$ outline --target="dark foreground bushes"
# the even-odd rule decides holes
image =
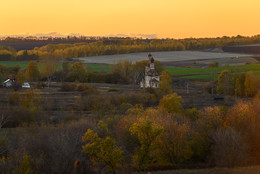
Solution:
[[[7,157],[1,155],[0,166],[0,171],[3,173],[47,173],[51,173],[70,174],[76,171],[79,173],[92,173],[91,165],[88,159],[85,155],[81,153],[82,149],[81,137],[82,137],[88,128],[94,129],[96,125],[91,122],[82,120],[78,122],[73,122],[67,125],[62,124],[56,127],[50,126],[42,126],[32,125],[28,127],[18,128],[14,131],[7,133],[8,139],[9,139],[8,144],[6,151]],[[0,144],[1,148],[3,148],[3,144]]]
[[[16,129],[0,129],[0,170],[6,173],[24,173],[28,171],[32,173],[114,173],[130,173],[137,171],[206,167],[231,167],[251,165],[259,165],[260,157],[260,113],[258,96],[250,102],[239,101],[230,108],[222,106],[208,107],[201,110],[191,109],[186,109],[181,106],[182,98],[175,94],[168,94],[160,100],[153,94],[142,92],[138,93],[107,92],[92,94],[80,93],[75,110],[67,111],[73,116],[55,123],[51,122],[37,121],[39,119],[37,111],[33,121],[26,120],[17,125]],[[27,92],[21,99],[14,96],[10,99],[12,106],[27,110],[27,114],[17,114],[17,118],[23,119],[24,115],[30,116],[31,108],[43,108],[38,101],[37,93]],[[90,111],[91,117],[83,114],[79,111]],[[88,89],[85,85],[75,88]],[[48,116],[42,115],[42,119]]]

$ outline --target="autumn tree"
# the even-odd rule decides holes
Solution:
[[[155,146],[155,142],[163,132],[163,127],[156,125],[155,123],[148,119],[140,118],[137,122],[132,125],[129,130],[131,134],[137,136],[138,139],[140,143],[140,147],[136,148],[136,153],[133,157],[134,165],[138,167],[139,169],[143,169],[147,168],[149,164],[153,163],[153,158],[151,154]]]
[[[136,63],[132,66],[134,66],[134,70],[139,74],[140,74],[144,75],[145,73],[145,66],[146,66],[148,61],[147,60],[144,60],[140,61],[134,62]]]
[[[250,72],[247,72],[245,79],[245,85],[244,83],[245,89],[245,91],[246,95],[251,97],[255,95],[259,87],[259,79],[257,79],[254,75],[252,71],[248,71]]]
[[[71,70],[71,71],[69,75],[69,78],[74,81],[85,82],[87,81],[87,72],[86,65],[82,62],[76,62],[72,65]]]
[[[190,160],[193,153],[191,146],[191,132],[193,132],[192,128],[189,121],[184,117],[176,117],[169,113],[161,112],[161,109],[152,109],[148,108],[142,115],[141,118],[149,118],[153,122],[159,126],[163,127],[163,132],[159,139],[154,143],[156,147],[152,150],[151,154],[156,160],[156,165],[160,165],[169,164],[176,166],[180,165],[186,161]]]
[[[241,102],[236,103],[233,107],[229,109],[227,115],[225,119],[225,125],[231,127],[235,130],[242,135],[245,141],[249,146],[248,152],[252,158],[259,162],[260,159],[260,153],[259,149],[260,145],[259,138],[260,140],[260,128],[259,121],[260,123],[259,110],[259,103],[254,104],[254,103],[249,102],[245,102],[239,101]]]
[[[243,73],[241,73],[239,74],[234,77],[233,76],[234,84],[234,91],[236,95],[240,96],[244,96],[245,92],[245,74]]]
[[[161,75],[160,76],[160,80],[159,84],[160,90],[161,91],[165,94],[168,94],[172,92],[172,80],[169,72],[167,71],[163,71]]]
[[[183,119],[181,123],[178,123],[177,119],[176,119],[170,115],[167,115],[166,118],[159,118],[163,120],[161,124],[164,128],[164,132],[161,137],[161,139],[158,144],[159,144],[155,152],[159,154],[157,155],[158,159],[158,163],[170,163],[176,166],[180,165],[191,159],[191,158],[193,154],[193,150],[191,146],[191,134],[192,130],[189,124],[184,120]]]
[[[199,111],[198,118],[196,121],[199,128],[201,132],[201,134],[207,134],[207,132],[209,132],[213,130],[217,130],[223,123],[223,119],[227,111],[226,112],[225,108],[218,106],[214,106],[216,107],[210,107],[204,108],[204,109]]]
[[[176,93],[172,93],[174,94],[170,94],[166,95],[160,100],[159,107],[165,110],[169,113],[181,113],[183,110],[182,101],[182,97],[177,95]]]
[[[204,161],[208,156],[210,152],[211,144],[211,140],[209,136],[212,132],[214,132],[220,128],[223,124],[223,118],[226,114],[225,110],[221,107],[215,106],[216,107],[211,107],[203,108],[205,109],[199,111],[197,120],[195,122],[196,127],[193,133],[191,144],[193,151],[192,158],[197,160],[195,161]]]
[[[33,169],[32,164],[32,157],[30,156],[23,156],[23,160],[21,161],[19,167],[18,165],[18,169],[17,173],[20,174],[35,174],[37,173],[35,169]]]
[[[45,54],[41,56],[41,61],[40,59],[41,67],[41,75],[44,77],[50,76],[54,74],[57,70],[58,61],[56,57],[50,54]]]
[[[230,94],[232,87],[231,81],[232,79],[231,73],[227,70],[223,70],[225,71],[222,71],[218,78],[217,91],[218,93],[225,94]]]
[[[26,77],[24,71],[23,70],[19,70],[16,76],[16,79],[19,84],[21,84],[25,82],[26,81]]]
[[[131,61],[127,60],[120,60],[117,64],[112,67],[112,72],[115,73],[122,75],[124,77],[129,79],[130,78],[132,73],[133,73],[133,66]]]
[[[25,71],[25,76],[28,81],[33,81],[38,79],[39,78],[39,74],[40,74],[38,66],[36,62],[33,61],[29,62],[29,63]]]
[[[163,64],[159,61],[157,60],[156,59],[154,63],[155,65],[155,70],[159,75],[163,72],[164,68]]]
[[[98,165],[101,163],[106,165],[107,172],[111,171],[115,173],[117,168],[121,166],[120,161],[121,163],[122,159],[123,152],[121,148],[116,146],[115,140],[110,137],[102,138],[99,137],[97,133],[94,132],[90,129],[88,129],[84,136],[82,138],[82,142],[86,142],[86,144],[82,146],[83,150],[82,152],[87,154],[90,159],[94,165]]]

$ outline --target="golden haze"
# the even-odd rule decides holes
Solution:
[[[160,37],[172,37],[176,38],[193,37],[213,37],[227,35],[254,35],[260,33],[260,22],[258,21],[260,16],[260,0],[219,0],[215,1],[203,0],[94,0],[11,0],[1,2],[0,9],[0,18],[1,24],[0,31],[0,35],[27,33],[44,33],[54,31],[64,34],[73,33],[79,33],[85,35],[99,35],[140,33],[145,34],[156,34]]]

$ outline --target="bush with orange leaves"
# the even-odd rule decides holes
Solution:
[[[197,126],[199,130],[200,133],[201,131],[201,134],[207,134],[212,131],[216,130],[220,127],[222,126],[224,118],[226,113],[226,109],[224,107],[216,106],[214,107],[208,107],[200,111],[199,110],[199,115],[197,120],[196,121]]]
[[[236,130],[242,133],[243,134],[249,134],[258,130],[260,130],[260,124],[258,124],[260,120],[260,115],[258,115],[255,111],[253,107],[253,104],[248,102],[243,102],[241,101],[236,104],[236,105],[229,109],[229,110],[225,119],[225,126],[233,127]]]
[[[252,97],[256,94],[258,89],[259,89],[260,85],[260,81],[259,78],[258,78],[254,75],[252,71],[248,71],[250,72],[247,72],[245,79],[244,85],[245,87],[245,94],[250,97]]]
[[[229,110],[225,119],[225,126],[230,127],[231,127],[238,132],[243,136],[244,140],[249,146],[248,152],[251,158],[251,160],[255,162],[260,161],[260,115],[258,111],[255,109],[259,108],[259,102],[258,104],[258,108],[254,103],[244,102],[239,102]]]
[[[181,113],[183,110],[182,101],[182,97],[177,95],[177,93],[172,93],[174,94],[170,94],[166,95],[160,100],[159,107],[164,110],[168,112],[169,113]]]
[[[135,108],[132,108],[127,111],[128,115],[122,118],[116,126],[114,127],[115,129],[117,139],[122,143],[125,148],[127,154],[133,154],[135,147],[138,147],[140,143],[140,139],[134,136],[130,133],[129,129],[138,123],[142,120],[150,120],[151,124],[161,128],[164,130],[159,137],[154,140],[152,150],[149,151],[149,159],[145,166],[149,168],[150,165],[159,167],[162,165],[168,164],[174,167],[179,166],[191,159],[192,155],[191,143],[192,137],[192,128],[188,119],[180,115],[174,115],[160,109],[152,109],[152,108],[144,110],[136,106]],[[143,153],[139,151],[143,148],[140,147],[138,152],[135,156]],[[145,167],[140,164],[141,168]]]
[[[158,164],[170,164],[173,166],[178,167],[189,160],[190,160],[193,154],[192,149],[191,143],[192,137],[192,128],[189,120],[180,115],[173,115],[168,113],[164,113],[157,109],[148,109],[145,113],[146,116],[150,118],[157,124],[162,127],[163,127],[164,131],[161,136],[159,141],[157,143],[157,147],[154,151],[155,156]]]
[[[222,107],[217,106],[213,107],[208,107],[198,112],[197,119],[191,123],[193,128],[191,133],[192,137],[191,136],[191,141],[192,153],[193,151],[192,157],[191,157],[194,162],[202,162],[209,158],[210,157],[211,147],[212,142],[211,141],[211,134],[220,128],[223,124],[223,119],[225,115],[225,109]]]

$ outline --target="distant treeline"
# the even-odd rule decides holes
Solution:
[[[67,43],[59,44],[50,44],[40,47],[36,47],[31,50],[21,50],[17,52],[16,50],[6,46],[0,46],[0,56],[1,60],[34,60],[43,57],[68,58],[73,58],[94,56],[109,55],[122,54],[142,52],[165,51],[197,50],[207,49],[228,46],[260,43],[260,35],[249,37],[238,36],[234,37],[208,38],[198,38],[178,39],[180,40],[172,39],[155,39],[151,40],[133,39],[128,38],[126,39],[103,39],[93,42],[88,43],[84,42],[71,44]]]
[[[81,43],[83,42],[88,43],[95,42],[99,40],[115,40],[122,39],[124,38],[112,37],[91,37],[81,36],[79,37],[69,36],[67,37],[42,37],[38,38],[34,37],[18,38],[14,37],[8,37],[2,40],[0,40],[0,46],[9,46],[13,48],[18,51],[23,50],[32,50],[36,47],[41,47],[50,44],[70,44]],[[150,42],[149,38],[145,41]]]

